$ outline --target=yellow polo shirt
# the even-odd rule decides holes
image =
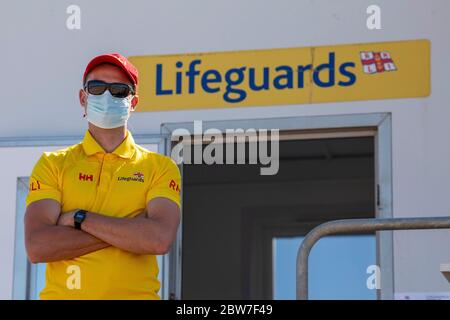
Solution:
[[[149,151],[135,143],[129,130],[124,141],[111,153],[106,153],[87,130],[82,142],[67,148],[53,152],[45,152],[34,167],[30,180],[30,190],[26,200],[26,205],[41,199],[53,199],[61,203],[61,213],[77,209],[82,209],[109,216],[123,218],[132,217],[143,211],[150,200],[157,197],[165,197],[180,205],[180,172],[174,161],[169,157]],[[111,246],[74,259],[48,263],[46,270],[46,286],[40,294],[40,299],[161,299],[158,295],[160,284],[157,278],[158,270],[156,256],[135,254]],[[69,284],[73,281],[74,269],[79,271],[79,288]]]

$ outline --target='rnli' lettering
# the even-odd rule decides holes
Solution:
[[[180,189],[178,184],[173,180],[171,180],[169,184],[169,188],[173,189],[175,191],[180,192]]]
[[[31,182],[29,190],[31,191],[35,191],[40,189],[41,187],[39,181],[36,180],[36,184],[35,182]]]

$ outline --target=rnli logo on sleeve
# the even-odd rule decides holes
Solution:
[[[129,176],[122,176],[118,177],[118,181],[124,181],[128,182],[131,181],[144,182],[144,175],[143,173],[138,171],[139,172],[135,172]]]

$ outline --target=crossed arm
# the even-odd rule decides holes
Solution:
[[[163,254],[167,253],[175,237],[180,218],[180,210],[176,203],[163,197],[151,199],[148,204],[146,210],[134,218],[118,218],[105,216],[97,213],[88,212],[85,220],[82,225],[82,230],[73,229],[73,215],[75,211],[62,214],[60,205],[57,201],[50,199],[44,199],[31,203],[27,208],[25,215],[25,243],[28,256],[31,262],[35,263],[42,262],[48,262],[71,259],[111,246],[137,254]]]

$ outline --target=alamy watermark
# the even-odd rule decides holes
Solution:
[[[70,5],[66,8],[66,14],[68,14],[68,16],[66,20],[66,25],[67,29],[72,30],[80,30],[81,28],[81,8],[77,5],[72,5],[74,4]]]
[[[372,290],[377,289],[377,290],[381,289],[381,271],[379,266],[377,265],[369,265],[366,270],[366,273],[370,275],[369,276],[366,281],[366,285],[369,290]]]
[[[366,21],[366,25],[369,30],[380,30],[382,29],[381,22],[381,10],[380,6],[376,5],[369,5],[371,6],[367,7],[366,12],[369,16],[368,16]]]
[[[190,132],[188,129],[180,128],[173,131],[171,139],[176,143],[172,150],[171,155],[172,159],[178,164],[205,164],[209,165],[216,164],[261,164],[260,175],[274,175],[278,173],[279,167],[279,129],[227,129],[224,132],[216,128],[209,128],[203,132],[203,125],[202,121],[196,120],[193,127],[194,132]]]
[[[81,270],[79,266],[77,265],[69,265],[66,270],[66,273],[69,275],[66,280],[66,287],[70,290],[80,290],[81,288]]]

